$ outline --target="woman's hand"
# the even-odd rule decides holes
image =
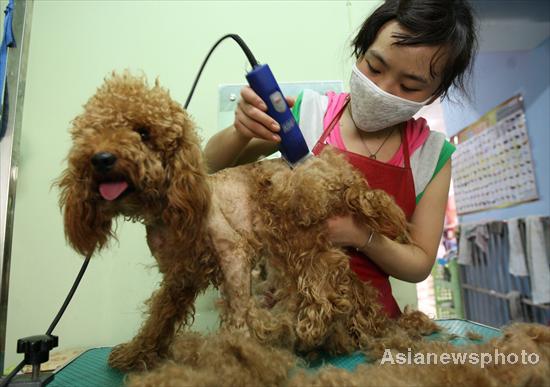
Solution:
[[[346,216],[336,216],[332,217],[327,220],[328,234],[329,240],[335,245],[341,247],[351,247],[360,248],[364,246],[369,239],[371,232],[368,227],[360,225],[353,217],[351,214]]]
[[[278,123],[266,113],[267,109],[266,105],[262,100],[248,85],[241,89],[241,98],[238,103],[235,113],[234,126],[238,133],[247,138],[258,138],[274,142],[280,142],[280,136],[276,134],[280,129]],[[293,106],[295,100],[286,96],[286,100],[289,106]]]

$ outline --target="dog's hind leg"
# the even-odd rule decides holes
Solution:
[[[294,274],[298,280],[297,287],[301,300],[298,309],[296,328],[296,333],[299,339],[298,350],[305,351],[321,346],[329,333],[329,329],[335,319],[351,312],[352,308],[350,301],[350,282],[348,258],[340,249],[331,249],[324,252],[317,253],[311,262],[306,264],[303,260],[298,266],[302,267],[303,272]]]
[[[189,323],[194,312],[194,302],[200,288],[195,285],[187,286],[182,279],[174,279],[164,279],[160,289],[147,301],[148,308],[148,318],[142,326],[138,334],[130,342],[116,346],[109,356],[109,366],[125,371],[130,370],[143,370],[150,369],[166,356],[178,325],[182,322]]]

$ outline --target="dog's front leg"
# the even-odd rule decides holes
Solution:
[[[223,274],[223,282],[221,289],[225,308],[222,313],[221,320],[225,329],[241,329],[245,328],[246,322],[246,318],[251,298],[251,266],[249,262],[249,256],[245,249],[235,248],[223,248],[220,257],[220,263]]]
[[[194,312],[194,302],[200,288],[194,285],[185,284],[181,279],[165,279],[160,287],[147,302],[149,308],[148,317],[142,326],[137,336],[127,343],[116,346],[109,356],[109,366],[125,371],[150,369],[162,359],[168,352],[178,325],[182,322],[188,323]]]
[[[255,249],[248,241],[253,239],[247,230],[236,227],[230,220],[234,217],[234,212],[224,213],[217,205],[211,213],[209,221],[209,232],[222,276],[222,281],[219,287],[222,294],[223,306],[220,315],[222,327],[229,330],[246,328],[246,318],[251,296],[251,285],[252,265]],[[238,224],[246,224],[246,219]]]

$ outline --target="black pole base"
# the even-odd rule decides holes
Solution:
[[[54,374],[50,372],[40,372],[39,376],[34,380],[32,379],[32,375],[28,374],[20,375],[16,375],[10,382],[7,387],[41,387],[45,386],[51,382],[54,378]]]

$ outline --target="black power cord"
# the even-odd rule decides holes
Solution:
[[[55,342],[52,346],[57,346],[57,337],[51,335],[56,326],[64,313],[76,291],[81,280],[87,268],[92,254],[89,254],[85,259],[77,276],[65,300],[57,314],[43,337],[45,337],[45,340],[51,339]],[[13,378],[27,363],[28,354],[26,352],[25,359],[18,364],[0,383],[0,387],[6,387]],[[18,353],[20,347],[24,347],[25,340],[35,338],[38,336],[26,338],[18,340]],[[33,347],[33,343],[27,340]],[[53,344],[48,343],[50,347]]]
[[[1,387],[4,387],[8,385],[9,383],[13,378],[26,364],[25,360],[23,360],[4,378],[0,384]]]
[[[258,66],[258,62],[253,55],[251,51],[242,39],[236,34],[227,34],[220,38],[212,47],[205,58],[201,66],[192,86],[189,94],[184,105],[184,108],[187,109],[197,84],[204,68],[208,60],[213,52],[220,43],[224,40],[228,38],[232,38],[237,42],[244,52],[248,59],[252,67]]]
[[[53,331],[64,313],[74,294],[86,270],[90,260],[92,253],[90,253],[85,259],[77,276],[63,304],[46,332],[46,335],[50,335]]]

